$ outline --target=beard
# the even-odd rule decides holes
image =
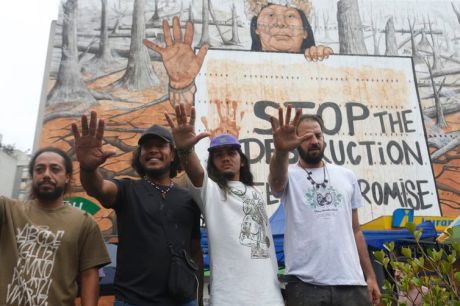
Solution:
[[[233,181],[236,175],[234,172],[222,172],[222,174],[221,172],[222,176],[228,180],[232,181],[232,179]]]
[[[145,173],[148,177],[153,178],[158,178],[164,175],[165,174],[170,172],[170,166],[166,166],[168,167],[165,167],[157,169],[150,169],[144,168]]]
[[[298,148],[297,146],[297,150],[301,159],[306,163],[309,164],[315,164],[319,163],[323,159],[325,147],[323,146],[322,148],[318,147],[316,148],[320,149],[320,151],[312,153],[313,152],[308,152],[304,150],[299,146]]]
[[[64,194],[64,188],[59,186],[54,185],[54,189],[53,189],[49,191],[41,191],[40,188],[41,184],[39,184],[32,187],[32,193],[33,197],[39,200],[39,201],[48,202],[57,200],[60,197]]]

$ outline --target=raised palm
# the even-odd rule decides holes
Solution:
[[[207,51],[208,47],[206,44],[200,47],[198,54],[195,54],[192,48],[193,36],[193,25],[189,20],[186,24],[185,36],[183,38],[180,27],[180,22],[178,17],[173,17],[173,40],[170,33],[170,26],[166,20],[163,21],[163,29],[166,46],[164,48],[157,45],[146,39],[144,40],[144,44],[149,48],[157,52],[161,55],[165,68],[169,77],[170,86],[177,89],[184,88],[191,84],[194,80],[200,69]]]
[[[208,132],[204,132],[197,135],[195,132],[195,109],[193,106],[191,109],[190,118],[188,121],[185,109],[185,105],[182,103],[175,106],[176,120],[176,125],[173,121],[170,116],[166,113],[165,114],[166,119],[171,127],[174,140],[177,149],[182,150],[186,150],[191,148],[203,138],[208,136],[211,134]]]
[[[81,135],[76,123],[72,124],[72,130],[75,140],[75,150],[76,156],[81,168],[87,171],[95,171],[99,166],[105,162],[107,158],[115,154],[115,152],[102,150],[102,143],[104,131],[104,121],[102,120],[97,121],[97,113],[92,111],[89,126],[87,116],[82,115],[81,120]]]
[[[301,110],[297,108],[294,118],[291,123],[291,118],[292,106],[288,104],[285,118],[283,114],[283,109],[280,107],[278,110],[278,119],[271,117],[271,121],[274,144],[277,151],[286,152],[291,151],[297,148],[301,143],[303,141],[311,136],[310,134],[302,135],[301,136],[297,135],[297,127],[299,123],[301,114]]]

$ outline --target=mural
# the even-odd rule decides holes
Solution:
[[[38,123],[41,130],[40,146],[55,145],[65,149],[73,156],[70,123],[78,121],[81,114],[95,109],[106,122],[105,144],[116,150],[118,154],[106,162],[102,171],[106,178],[136,176],[130,166],[131,154],[135,147],[140,132],[154,122],[167,126],[163,112],[174,113],[169,100],[167,78],[160,56],[142,44],[144,37],[158,44],[164,43],[161,21],[166,18],[171,24],[173,16],[179,16],[183,27],[186,20],[194,22],[194,46],[198,47],[207,42],[212,49],[257,50],[250,33],[255,31],[254,17],[267,1],[164,0],[64,0],[56,23],[51,56],[48,63],[48,87]],[[277,0],[272,2],[295,7],[304,13],[310,27],[306,40],[314,37],[314,41],[308,43],[332,48],[333,53],[390,56],[413,56],[421,110],[442,214],[455,217],[460,209],[460,82],[460,1],[428,0],[423,1],[403,0],[362,0],[301,0],[283,1]],[[115,217],[113,211],[99,208],[92,211],[107,240],[116,237]],[[233,124],[245,116],[237,103],[216,103],[216,109],[222,120]],[[79,184],[77,171],[74,184],[75,197],[80,196],[99,206],[96,200],[87,197]],[[235,131],[241,127],[234,125]]]

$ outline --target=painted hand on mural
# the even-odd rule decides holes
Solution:
[[[175,106],[176,120],[176,125],[170,116],[166,112],[165,115],[166,119],[170,126],[171,127],[175,145],[178,150],[187,150],[193,148],[195,144],[199,142],[202,139],[211,135],[207,132],[203,132],[197,135],[194,128],[195,122],[195,109],[193,106],[190,111],[190,118],[191,119],[187,120],[187,114],[185,105],[182,103]]]
[[[86,115],[82,115],[81,120],[81,134],[76,123],[72,123],[72,130],[75,140],[75,151],[77,159],[80,164],[80,168],[89,171],[94,171],[110,157],[116,154],[114,151],[106,151],[102,150],[102,144],[105,124],[102,119],[98,121],[96,112],[92,110],[90,118],[89,125],[88,124],[88,119]]]
[[[333,50],[329,47],[321,45],[317,45],[319,46],[313,46],[305,50],[304,55],[308,62],[309,61],[322,61],[323,59],[327,59],[332,53],[333,55]]]
[[[295,149],[305,140],[313,136],[312,132],[304,135],[298,136],[296,130],[297,126],[300,120],[301,113],[301,109],[296,109],[294,118],[291,122],[292,105],[288,105],[286,109],[286,113],[285,118],[283,114],[283,109],[280,107],[278,110],[278,119],[272,116],[271,121],[274,145],[277,151],[283,152],[287,152],[291,151]]]
[[[196,55],[192,49],[193,35],[193,25],[190,21],[186,23],[185,35],[183,37],[180,27],[180,21],[177,16],[173,18],[173,38],[171,37],[169,24],[165,19],[163,22],[163,30],[166,46],[163,48],[144,38],[144,44],[149,48],[157,52],[161,55],[165,68],[169,77],[169,84],[174,89],[182,89],[187,87],[192,84],[200,69],[208,49],[208,44],[203,44]]]
[[[212,137],[221,134],[225,133],[235,135],[238,139],[239,133],[241,128],[240,123],[244,116],[244,112],[240,110],[239,117],[237,119],[238,109],[238,101],[231,101],[227,99],[226,102],[218,100],[217,101],[213,100],[210,101],[210,105],[215,104],[219,118],[219,122],[217,126],[212,129],[208,121],[207,117],[202,117],[201,119],[206,129],[210,131]]]

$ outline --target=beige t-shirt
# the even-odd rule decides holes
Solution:
[[[109,264],[110,260],[99,229],[92,217],[85,212],[68,205],[52,210],[47,210],[39,207],[35,201],[20,202],[0,196],[0,306],[10,305],[35,306],[74,305],[74,301],[77,294],[77,277],[80,271]]]

